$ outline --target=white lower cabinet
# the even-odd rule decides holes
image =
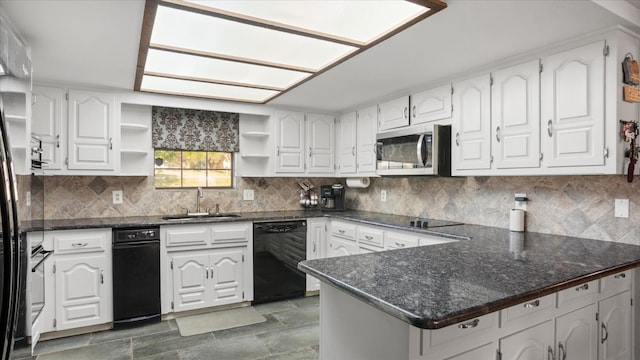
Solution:
[[[161,283],[162,309],[163,313],[186,311],[245,302],[253,300],[253,227],[251,222],[239,222],[236,223],[161,226],[161,262],[163,269]]]
[[[597,360],[597,322],[594,315],[596,312],[596,304],[590,305],[557,317],[555,321],[556,327],[556,334],[555,353],[558,359],[571,360]]]
[[[173,279],[173,293],[174,311],[180,311],[191,310],[206,307],[224,305],[244,301],[243,277],[246,247],[238,248],[218,249],[185,253],[181,252],[171,256],[171,263]]]
[[[43,332],[59,331],[109,323],[113,321],[112,299],[113,293],[111,254],[111,229],[103,229],[56,231],[45,232],[43,246],[47,249],[56,249],[45,264],[45,311],[42,315],[43,325]]]
[[[553,352],[551,345],[553,341],[553,325],[551,321],[546,322],[507,336],[500,339],[499,344],[500,352],[502,360],[530,360],[555,359],[552,354]]]
[[[309,218],[307,221],[307,235],[306,258],[308,260],[321,258],[325,256],[324,247],[325,243],[327,220],[324,218]],[[306,291],[318,291],[320,288],[320,280],[309,275],[306,275]]]
[[[329,239],[327,249],[327,257],[335,257],[340,256],[353,255],[358,253],[358,247],[355,241],[349,240],[332,235]]]
[[[631,316],[631,291],[624,292],[599,301],[598,305],[600,325],[598,360],[628,360],[632,358],[631,355],[633,347],[631,340],[632,317]]]

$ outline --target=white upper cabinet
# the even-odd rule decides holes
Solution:
[[[491,113],[490,109],[491,103],[491,94],[490,75],[486,74],[478,77],[454,83],[452,129],[452,168],[454,173],[459,170],[467,170],[490,169],[491,165]]]
[[[438,121],[443,124],[449,124],[452,112],[452,88],[450,83],[439,87],[414,94],[410,96],[411,106],[411,124],[418,124]],[[445,121],[439,121],[440,120],[447,120]]]
[[[405,96],[400,98],[381,103],[378,106],[378,131],[383,131],[409,125],[409,96]]]
[[[599,41],[594,43],[550,56],[544,60],[544,70],[542,74],[542,122],[544,127],[542,139],[545,161],[548,167],[586,166],[604,165],[604,136],[605,70],[604,41]]]
[[[304,161],[304,113],[299,112],[279,111],[276,114],[277,144],[276,148],[277,162],[276,171],[281,173],[286,172],[303,173],[305,164]]]
[[[82,170],[115,170],[114,141],[115,103],[114,94],[98,92],[69,90],[69,123],[68,168]]]
[[[335,134],[335,121],[334,117],[330,115],[314,114],[306,114],[306,139],[308,154],[307,173],[333,173],[335,170],[334,144]]]
[[[340,115],[339,126],[337,133],[338,142],[337,149],[337,154],[339,159],[338,170],[340,175],[352,175],[356,173],[356,161],[357,143],[356,138],[357,130],[357,116],[356,111]]]
[[[57,170],[61,170],[63,165],[63,156],[61,144],[64,144],[66,139],[63,124],[63,119],[66,119],[66,110],[65,93],[62,88],[37,86],[33,90],[32,121],[32,133],[42,140],[42,160],[47,163],[46,169]]]
[[[357,131],[357,149],[356,153],[357,165],[357,175],[375,175],[376,167],[376,143],[377,121],[377,107],[374,105],[358,110],[357,113],[356,127]]]
[[[538,59],[526,63],[499,70],[493,73],[493,84],[491,90],[491,120],[494,130],[493,149],[495,169],[515,168],[536,168],[540,166],[540,64]]]

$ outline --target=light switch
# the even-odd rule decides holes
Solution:
[[[243,192],[243,200],[248,201],[253,201],[254,199],[254,190],[252,189],[245,189]]]
[[[113,204],[122,204],[123,202],[123,191],[121,190],[114,190],[112,193],[112,200]]]
[[[627,199],[615,199],[615,217],[622,218],[628,218],[629,216],[629,200]]]
[[[381,190],[380,196],[381,194],[380,198],[382,202],[386,202],[387,198],[387,191],[385,190]]]

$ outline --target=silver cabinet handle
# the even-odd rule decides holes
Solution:
[[[552,137],[552,125],[553,121],[551,120],[552,119],[548,120],[547,126],[548,136],[551,137]]]
[[[627,276],[626,275],[625,273],[621,273],[616,275],[613,277],[616,279],[623,279]]]
[[[455,138],[456,146],[460,147],[458,146],[460,146],[459,141],[460,136],[459,132],[457,132]]]
[[[56,147],[59,148],[60,148],[60,135],[56,135]]]
[[[340,229],[337,231],[341,234],[344,234],[345,232],[345,230],[341,229]]]
[[[604,343],[608,338],[608,331],[605,323],[603,322],[601,325],[601,335],[602,333],[601,339],[601,343]]]
[[[316,243],[315,242],[311,243],[313,244],[313,248],[312,252],[315,253],[316,253]]]
[[[76,248],[79,247],[84,247],[88,245],[88,243],[72,243],[72,247]]]
[[[313,148],[309,147],[309,157],[312,157],[312,149]]]
[[[412,117],[415,118],[416,116],[416,108],[415,104],[412,108]]]
[[[110,136],[109,141],[109,149],[112,150],[113,148],[112,139]]]
[[[528,309],[531,308],[535,308],[539,306],[540,304],[540,300],[535,300],[535,301],[524,304],[524,307]]]
[[[575,288],[576,291],[584,291],[589,289],[589,284],[587,283]]]
[[[396,246],[401,248],[406,246],[405,244],[397,242],[395,242],[395,244]]]
[[[555,357],[554,352],[551,346],[548,346],[548,353],[547,360],[555,360]]]
[[[104,270],[101,270],[101,284],[104,284]]]
[[[352,148],[352,155],[355,156],[356,156],[356,150],[355,146],[353,147]]]
[[[408,107],[405,107],[403,112],[403,116],[406,120],[408,117]]]
[[[500,130],[501,130],[499,126],[496,129],[496,138],[497,142],[500,142]]]
[[[209,277],[209,269],[207,266],[205,270],[205,276],[207,280]]]
[[[480,320],[478,319],[474,319],[474,320],[464,323],[459,324],[457,328],[464,329],[474,328],[478,326]]]
[[[373,236],[367,235],[365,235],[365,239],[368,240],[373,240]]]
[[[212,266],[210,269],[210,278],[213,279],[214,275],[214,270]]]
[[[561,343],[563,342],[559,342],[558,348],[559,348],[558,354],[558,358],[562,360],[566,360],[567,354],[564,345]]]
[[[277,155],[275,156],[279,157],[280,155],[280,147],[278,144],[277,149]]]

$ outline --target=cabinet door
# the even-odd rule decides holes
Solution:
[[[596,303],[582,308],[563,315],[556,318],[556,353],[558,359],[571,360],[597,360],[597,338]]]
[[[69,107],[68,112],[69,116],[68,163],[68,169],[93,170],[115,170],[114,151],[114,136],[115,104],[114,95],[105,93],[69,90]]]
[[[376,143],[377,121],[377,107],[374,105],[357,111],[357,142],[356,140],[357,148],[357,174],[375,174],[376,168]]]
[[[356,113],[353,112],[345,114],[341,115],[339,123],[339,130],[337,131],[339,142],[337,149],[338,149],[339,163],[338,162],[339,172],[341,175],[356,174],[356,152],[357,148],[356,137]]]
[[[535,360],[552,359],[551,353],[553,352],[551,345],[553,342],[553,326],[551,320],[500,339],[499,346],[502,360]]]
[[[63,163],[62,145],[65,144],[65,136],[62,125],[64,120],[66,120],[66,104],[64,98],[64,90],[60,88],[38,86],[33,89],[34,101],[32,108],[32,134],[38,136],[42,142],[42,160],[47,162],[46,169],[55,170],[61,170]]]
[[[105,255],[91,256],[70,256],[64,259],[55,259],[56,297],[56,331],[105,323],[113,319],[106,319],[108,312],[107,306],[111,303],[106,299],[112,295],[107,293],[105,283],[105,276],[104,271],[107,266],[107,260]]]
[[[309,260],[322,258],[325,256],[323,248],[325,242],[325,238],[326,230],[325,232],[326,220],[324,219],[307,219],[307,235],[306,258]],[[320,290],[320,281],[312,276],[306,274],[306,290],[311,291]]]
[[[332,174],[335,172],[334,158],[335,120],[333,116],[329,115],[311,114],[307,114],[306,121],[306,128],[307,136],[306,141],[308,154],[307,173],[327,173]]]
[[[281,112],[276,112],[277,142],[277,159],[276,172],[287,173],[303,173],[305,169],[304,132],[304,114],[299,112]]]
[[[491,143],[490,75],[481,76],[454,84],[452,127],[452,166],[454,170],[468,170],[491,169]]]
[[[550,167],[604,165],[604,159],[604,83],[605,79],[604,70],[605,61],[603,51],[605,44],[603,40],[592,44],[550,56],[543,62],[544,68],[542,74],[541,93],[542,101],[541,106],[543,160]]]
[[[626,291],[617,295],[610,297],[599,302],[600,333],[599,338],[600,340],[598,360],[631,360],[631,298],[630,291]]]
[[[355,242],[339,238],[340,237],[331,236],[328,243],[327,252],[327,257],[331,257],[351,255],[358,253],[358,248]]]
[[[445,360],[474,360],[487,359],[491,359],[495,358],[495,347],[493,343],[490,343],[474,349],[469,351],[446,358]]]
[[[495,167],[499,169],[514,168],[535,168],[540,166],[540,81],[539,60],[535,60],[498,71],[493,74],[491,117],[495,133],[494,142],[494,153]]]
[[[174,311],[180,311],[196,309],[209,306],[208,299],[212,296],[208,294],[207,284],[210,276],[209,261],[209,254],[195,253],[184,255],[176,255],[172,257],[171,264],[173,271],[173,291]]]
[[[451,118],[452,97],[451,88],[451,84],[446,84],[446,85],[411,95],[411,124],[415,124],[431,122]]]
[[[409,125],[409,98],[405,96],[401,98],[385,102],[378,105],[378,130],[382,131],[400,127]]]
[[[215,306],[240,302],[244,299],[244,293],[243,268],[244,266],[246,247],[234,248],[216,250],[209,256],[210,270],[210,283],[212,299],[210,305]]]

